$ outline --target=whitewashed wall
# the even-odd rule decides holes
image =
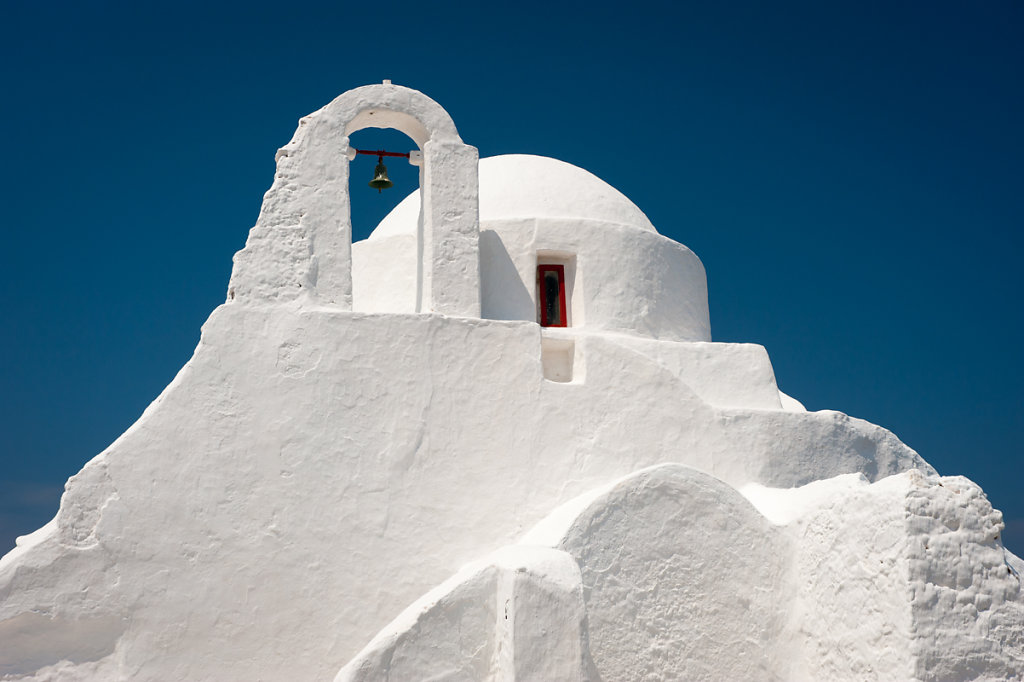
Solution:
[[[580,190],[558,195],[521,191],[533,181],[481,184],[481,207],[497,207],[483,222],[484,284],[477,268],[476,151],[462,144],[444,110],[418,92],[385,84],[351,92],[307,119],[279,156],[278,175],[233,272],[227,301],[208,318],[193,358],[131,428],[69,481],[56,518],[0,560],[0,676],[23,680],[329,680],[389,622],[464,565],[514,542],[559,506],[654,464],[677,463],[699,470],[678,493],[701,492],[679,508],[694,521],[683,536],[716,552],[727,539],[777,535],[731,489],[754,483],[783,489],[854,472],[874,480],[916,469],[928,475],[932,468],[887,430],[839,413],[784,410],[767,354],[758,346],[710,343],[703,267],[691,252],[657,234],[639,209],[592,176],[565,164],[529,157],[493,162],[500,175],[540,165]],[[385,111],[384,123],[401,127],[424,149],[424,211],[403,204],[395,213],[413,211],[412,233],[382,226],[349,263],[346,135]],[[503,282],[529,287],[536,254],[567,251],[576,257],[576,327],[543,332],[520,305],[524,320],[493,320],[520,304],[501,300]],[[999,577],[992,515],[978,522],[977,556],[984,566],[968,593],[977,614],[990,604],[1014,604],[1010,578]],[[520,585],[538,609],[543,591],[575,604],[567,563],[548,553],[522,564],[538,580]],[[635,641],[611,632],[599,650],[563,648],[549,670],[564,670],[585,651],[612,678],[624,669],[607,647]],[[517,554],[479,569],[479,589],[516,590]],[[666,537],[650,524],[620,528],[607,541],[636,530],[636,572]],[[992,623],[1018,651],[1021,634],[1012,608],[986,621],[957,606],[962,623]],[[359,277],[393,282],[392,292],[361,307]],[[906,575],[924,586],[949,565],[934,556]],[[583,584],[580,605],[616,611],[616,589],[598,597]],[[530,677],[526,659],[499,655],[500,674]],[[548,548],[572,554],[584,581],[589,574],[585,543]],[[934,535],[949,513],[919,508]],[[515,628],[501,636],[495,652],[516,650]],[[724,555],[747,563],[763,556],[732,549]],[[499,280],[496,274],[497,239],[508,256]],[[993,662],[1000,655],[979,645],[971,653]],[[647,519],[659,509],[641,504],[630,513]],[[388,250],[405,255],[386,264],[372,259]],[[735,585],[735,575],[698,585]],[[751,672],[775,670],[748,657]],[[773,591],[774,572],[762,588]]]

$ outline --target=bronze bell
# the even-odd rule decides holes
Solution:
[[[387,169],[383,162],[383,158],[379,156],[379,162],[376,166],[374,173],[374,178],[368,183],[370,187],[378,190],[378,194],[383,189],[389,188],[393,186],[393,182],[388,178]]]

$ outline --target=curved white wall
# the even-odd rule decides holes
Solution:
[[[688,341],[707,341],[711,340],[705,271],[698,257],[686,247],[654,232],[618,224],[568,218],[558,219],[498,220],[481,223],[481,259],[482,317],[492,319],[536,321],[536,299],[535,274],[538,257],[574,261],[571,291],[567,285],[571,325],[589,330],[619,332],[665,340]]]
[[[657,233],[643,212],[618,191],[589,172],[556,160],[538,156],[512,155],[483,159],[480,163],[480,262],[481,316],[486,319],[537,321],[535,273],[538,261],[566,263],[570,326],[595,331],[610,331],[666,340],[703,341],[711,340],[705,271],[698,257],[684,246]],[[413,312],[414,294],[408,291],[408,278],[394,271],[394,264],[408,262],[416,242],[401,238],[415,233],[419,209],[419,193],[412,193],[384,219],[368,240],[354,245],[354,310],[366,312]]]

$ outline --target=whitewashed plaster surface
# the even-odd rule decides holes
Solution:
[[[912,470],[870,484],[862,474],[842,475],[798,488],[769,488],[752,482],[737,490],[715,478],[681,465],[661,465],[632,474],[562,505],[515,544],[469,566],[407,608],[339,673],[335,682],[372,682],[391,679],[584,680],[1018,680],[1024,667],[1024,602],[1020,594],[1020,561],[997,543],[1001,520],[975,485],[960,477],[939,477]],[[560,671],[560,675],[532,676],[501,665],[500,653],[515,629],[521,644],[547,638],[564,643],[553,651],[532,647],[532,665]],[[543,567],[557,565],[559,557],[566,566],[555,589]],[[499,590],[501,571],[520,580],[519,591]],[[555,608],[538,614],[531,595],[542,592]],[[471,626],[452,614],[480,614]],[[484,587],[479,577],[487,570],[492,580]]]
[[[711,340],[705,271],[699,259],[688,248],[658,234],[645,215],[627,197],[587,171],[554,159],[530,155],[506,155],[482,159],[479,165],[481,316],[490,319],[536,321],[535,274],[538,261],[566,264],[570,325],[578,329],[635,334],[666,340],[703,341]],[[411,259],[414,263],[420,201],[418,190],[401,202],[369,237],[353,246],[354,310],[368,311],[414,312],[416,299],[414,285],[405,274]]]
[[[227,301],[206,320],[194,357],[130,429],[68,481],[56,519],[0,560],[0,680],[330,680],[358,654],[340,678],[410,680],[408,670],[436,670],[437,679],[870,679],[1020,676],[1019,562],[998,544],[999,519],[973,484],[956,478],[955,493],[919,456],[884,429],[837,412],[808,412],[779,391],[766,352],[756,345],[711,343],[703,268],[691,252],[657,234],[636,207],[589,174],[537,156],[493,161],[499,177],[520,163],[580,182],[582,201],[541,202],[524,216],[487,197],[519,186],[488,184],[488,159],[480,163],[480,246],[461,221],[477,216],[475,150],[467,152],[440,107],[416,92],[387,85],[357,89],[307,119],[278,159],[278,175],[233,273]],[[446,168],[433,196],[467,208],[449,215],[435,203],[433,228],[388,234],[381,227],[369,241],[400,257],[383,264],[349,257],[343,137],[388,107],[398,109],[385,117],[424,147],[422,177]],[[497,239],[509,258],[502,277],[527,289],[537,258],[575,259],[580,314],[568,330],[541,330],[522,301],[503,302],[488,282]],[[374,310],[360,310],[360,277],[385,277],[398,293]],[[569,233],[579,228],[622,253],[592,253]],[[608,285],[612,263],[639,276]],[[595,195],[611,197],[600,215],[588,214]],[[431,157],[435,140],[450,146]],[[805,492],[825,484],[827,496]]]

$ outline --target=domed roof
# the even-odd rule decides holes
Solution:
[[[623,194],[588,171],[556,159],[533,155],[512,154],[485,158],[479,161],[479,195],[481,224],[491,221],[518,218],[574,218],[621,224],[648,231],[657,231],[643,212]],[[420,193],[419,189],[408,196],[385,217],[371,235],[370,240],[414,232],[419,211]]]

